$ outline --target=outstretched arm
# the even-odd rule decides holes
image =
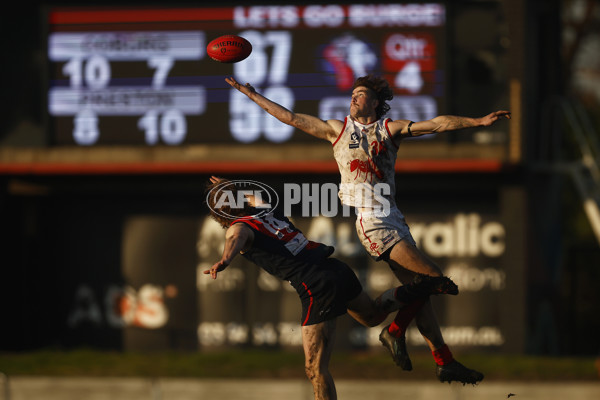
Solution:
[[[324,121],[316,117],[291,111],[258,93],[249,83],[242,85],[236,81],[233,77],[228,77],[226,82],[256,103],[268,113],[284,123],[295,127],[307,133],[320,139],[324,139],[331,142],[335,141],[342,128],[342,122],[334,120],[328,121]]]
[[[499,120],[505,118],[510,119],[510,111],[499,110],[480,118],[474,118],[458,116],[445,115],[436,117],[430,120],[418,122],[414,122],[409,128],[410,121],[406,120],[399,120],[390,122],[388,126],[393,136],[403,138],[413,136],[417,136],[436,133],[449,132],[466,128],[473,127],[490,126]]]
[[[241,223],[230,226],[226,232],[226,240],[224,250],[221,259],[209,269],[202,272],[205,274],[210,274],[213,279],[217,279],[217,274],[227,268],[231,262],[240,252],[248,249],[252,243],[254,235],[251,229]]]

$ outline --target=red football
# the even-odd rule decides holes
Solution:
[[[236,35],[225,35],[214,39],[207,45],[207,54],[214,60],[224,63],[233,63],[241,61],[248,57],[252,51],[252,46],[250,42],[244,38]]]

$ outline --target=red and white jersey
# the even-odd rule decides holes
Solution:
[[[383,118],[369,124],[362,124],[347,116],[342,130],[333,145],[333,153],[339,169],[341,177],[339,196],[343,204],[359,208],[364,211],[384,206],[387,199],[389,207],[395,207],[395,191],[394,170],[398,147],[393,141],[389,130],[387,126],[391,119]]]

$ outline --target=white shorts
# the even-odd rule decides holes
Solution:
[[[356,221],[356,231],[363,246],[367,251],[376,261],[380,260],[381,256],[398,242],[402,240],[406,240],[411,244],[416,245],[403,215],[398,208],[395,207],[390,210],[389,216],[382,216],[378,214],[369,212],[367,213],[358,213]]]

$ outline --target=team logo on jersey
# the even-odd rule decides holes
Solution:
[[[350,135],[349,149],[355,149],[359,147],[360,141],[360,137],[356,132],[352,132],[351,137]]]
[[[378,168],[373,159],[368,156],[366,160],[357,159],[351,160],[349,165],[350,169],[350,172],[356,172],[354,179],[362,178],[364,182],[373,182],[373,176],[375,176],[380,180],[384,180],[384,175],[382,171]]]

